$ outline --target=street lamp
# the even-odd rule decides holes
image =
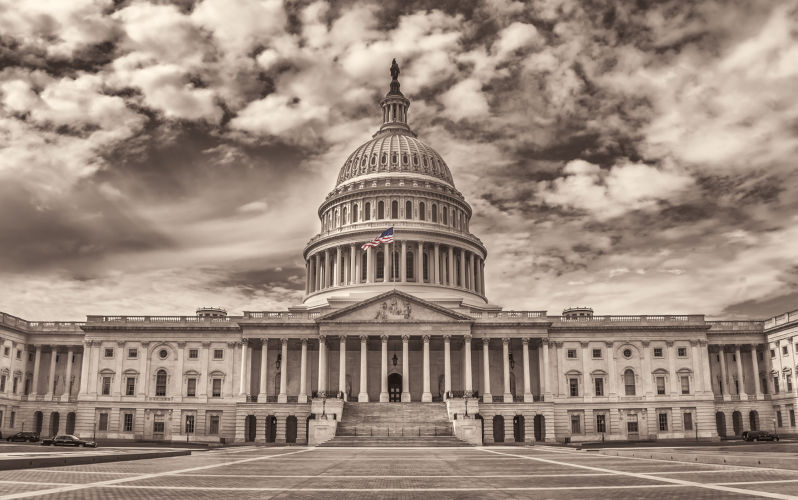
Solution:
[[[464,395],[465,409],[465,417],[468,417],[468,397],[465,393]]]

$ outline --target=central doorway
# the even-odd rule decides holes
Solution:
[[[393,373],[388,376],[388,382],[389,402],[401,402],[402,384],[402,375],[398,373]]]

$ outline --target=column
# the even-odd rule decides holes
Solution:
[[[454,278],[454,256],[453,247],[449,245],[448,250],[448,286],[455,286],[456,282]]]
[[[486,337],[482,338],[483,346],[483,382],[484,386],[483,391],[483,402],[488,403],[492,403],[492,398],[490,382],[490,373],[489,350],[490,339]]]
[[[314,261],[314,291],[320,291],[320,256],[317,252],[313,257]]]
[[[543,360],[542,366],[543,374],[542,374],[544,401],[551,401],[551,389],[549,381],[550,373],[549,344],[549,340],[544,338],[541,343]]]
[[[341,285],[341,279],[342,275],[341,270],[341,263],[342,259],[341,254],[341,247],[337,246],[335,250],[336,259],[334,265],[334,279],[333,286],[337,287]]]
[[[503,338],[502,341],[503,365],[504,383],[504,392],[503,396],[504,402],[513,402],[513,396],[511,392],[510,381],[509,352],[509,346],[510,338]]]
[[[72,367],[73,347],[70,346],[67,351],[66,370],[64,384],[64,390],[62,394],[66,396],[68,401],[71,395],[70,384],[72,373]],[[118,375],[121,377],[121,373]],[[24,380],[21,382],[24,384]]]
[[[350,284],[357,284],[356,278],[357,262],[357,252],[355,244],[350,244],[350,256],[349,275],[348,279]]]
[[[530,368],[529,347],[529,338],[526,337],[522,339],[523,370],[524,388],[524,395],[523,393],[524,402],[533,402],[534,400],[531,390]]]
[[[643,393],[647,396],[651,396],[652,394],[651,366],[650,357],[649,341],[642,341],[643,352],[642,375],[641,373]]]
[[[341,391],[344,395],[343,397],[345,401],[347,396],[346,391],[346,335],[341,335],[339,339],[339,378],[338,387],[340,393]]]
[[[38,384],[40,368],[41,350],[41,346],[36,344],[35,348],[35,352],[34,363],[32,389],[31,394],[33,397],[34,400],[38,392]],[[91,343],[88,344],[91,346]]]
[[[448,335],[444,335],[444,389],[447,400],[451,392],[451,352],[450,345],[451,337]]]
[[[423,270],[423,242],[418,242],[417,247],[417,257],[416,261],[417,273],[417,278],[416,283],[424,283]]]
[[[466,286],[466,277],[465,272],[466,274],[465,259],[465,250],[461,249],[460,252],[460,287],[465,288]]]
[[[473,252],[467,252],[467,263],[466,261],[467,269],[468,282],[467,284],[469,289],[473,291],[475,290],[474,281],[474,277],[473,270],[474,272],[473,259]]]
[[[268,339],[262,339],[261,344],[261,357],[260,370],[259,387],[258,402],[263,403],[267,403],[268,394],[267,390],[268,378]]]
[[[714,392],[711,376],[709,360],[710,360],[707,341],[702,339],[698,342],[701,355],[697,360],[701,367],[703,378],[704,391],[710,393]]]
[[[367,262],[366,283],[374,283],[374,271],[373,256],[374,252],[373,247],[368,247],[366,251],[367,258]]]
[[[482,288],[481,264],[481,258],[476,256],[476,266],[477,268],[475,276],[476,280],[474,281],[476,282],[475,291],[480,295],[484,295]]]
[[[569,395],[567,387],[563,388],[563,383],[566,382],[564,375],[564,369],[563,342],[559,341],[554,341],[554,347],[557,366],[555,370],[556,378],[556,384],[554,387],[557,396]]]
[[[440,262],[439,243],[434,243],[433,248],[434,255],[433,256],[433,264],[432,268],[433,272],[433,278],[432,282],[436,284],[440,284]]]
[[[387,380],[388,376],[387,372],[388,368],[388,353],[387,349],[388,341],[388,336],[381,336],[381,381],[380,402],[389,402],[388,387],[388,382]]]
[[[406,282],[406,276],[407,272],[406,263],[407,248],[406,241],[401,241],[400,268],[400,282]]]
[[[760,377],[759,373],[758,356],[757,346],[754,343],[751,347],[752,366],[754,378],[754,384],[755,396],[757,400],[763,399],[762,395]]]
[[[591,397],[595,392],[591,388],[591,383],[588,362],[589,356],[588,352],[589,342],[580,342],[581,350],[582,371],[583,379],[582,397]]]
[[[88,377],[91,353],[91,348],[93,341],[89,340],[90,341],[84,341],[83,350],[81,357],[81,373],[79,394],[84,394],[88,393]],[[34,381],[32,382],[31,395],[35,395],[36,391],[36,387],[35,383],[37,370],[34,364]],[[24,392],[24,385],[23,390]]]
[[[484,269],[485,265],[484,260],[480,259],[480,275],[481,289],[481,293],[482,295],[486,295],[486,287],[485,282]]]
[[[368,402],[367,377],[367,356],[368,348],[367,344],[368,336],[362,335],[364,336],[360,336],[361,347],[360,356],[360,391],[358,395],[358,402]],[[387,357],[387,350],[386,355]]]
[[[403,350],[402,363],[403,368],[402,375],[402,386],[401,402],[410,402],[411,400],[409,389],[409,380],[410,376],[409,365],[409,336],[403,334],[402,339],[402,346]]]
[[[742,368],[742,361],[741,356],[740,345],[736,343],[735,348],[736,365],[738,381],[738,390],[737,392],[741,399],[746,399],[746,394],[744,382],[744,376]]]
[[[241,357],[240,372],[240,376],[239,380],[240,382],[239,395],[246,395],[246,377],[247,359],[248,343],[248,339],[242,339]]]
[[[186,342],[177,342],[177,366],[174,383],[175,393],[182,397],[184,395],[183,390],[183,378]],[[121,375],[122,369],[121,356],[118,364],[119,368],[116,372]],[[251,366],[251,356],[252,352],[250,349],[249,354],[249,366]],[[251,384],[248,384],[247,389],[247,394],[249,394],[251,389]],[[120,391],[123,391],[123,383],[120,379]]]
[[[730,394],[728,381],[727,378],[727,374],[726,359],[725,355],[724,346],[721,344],[719,353],[720,361],[721,373],[721,377],[722,391],[724,398],[728,398]]]
[[[326,355],[327,357],[326,348],[326,337],[322,335],[319,338],[318,370],[318,396],[322,397],[326,396],[327,387],[326,380]]]
[[[471,352],[471,342],[472,338],[471,335],[464,335],[465,344],[464,342],[465,370],[465,381],[464,392],[465,396],[470,397],[473,393],[472,375]]]
[[[55,375],[56,363],[57,350],[56,346],[51,346],[51,350],[50,369],[48,375],[48,385],[46,393],[49,397],[46,399],[51,399],[54,392],[54,379]]]
[[[678,374],[676,372],[676,352],[673,341],[666,341],[668,356],[669,373],[671,385],[670,393],[674,397],[680,394],[680,382]]]
[[[430,335],[423,335],[423,371],[422,402],[432,402],[432,396],[430,388],[430,357],[429,353]]]
[[[384,244],[383,252],[384,256],[383,263],[383,282],[387,283],[391,281],[390,269],[391,269],[391,244]]]
[[[208,391],[209,362],[210,348],[210,342],[201,342],[200,359],[200,375],[198,383],[197,394],[206,398],[207,401]],[[142,396],[146,393],[140,387],[139,391],[139,395]],[[142,350],[144,355],[148,350],[145,346]],[[142,377],[147,378],[145,372],[142,370]],[[149,358],[145,355],[141,358]],[[142,386],[145,384],[141,383],[138,385]]]
[[[353,278],[353,283],[358,284],[363,280],[362,275],[362,251],[359,247],[355,247],[355,264],[353,270],[354,275]]]
[[[301,354],[300,377],[300,386],[298,398],[298,403],[307,403],[307,379],[306,375],[307,371],[307,339],[302,338],[301,343]]]
[[[326,249],[324,252],[324,257],[323,288],[330,288],[332,280],[331,278],[332,268],[332,260],[330,256],[330,250]]]
[[[701,362],[701,356],[699,348],[699,341],[695,340],[690,340],[691,348],[691,364],[693,372],[693,392],[697,394],[703,393],[705,389],[704,384],[703,364]]]
[[[287,403],[287,392],[288,352],[288,338],[281,338],[281,361],[280,384],[280,392],[278,396],[278,403]]]
[[[618,374],[616,373],[615,358],[614,342],[606,341],[605,344],[606,346],[608,366],[608,395],[611,397],[617,397],[617,382]]]

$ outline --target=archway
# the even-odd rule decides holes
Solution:
[[[249,415],[245,417],[245,430],[244,428],[245,440],[247,442],[251,442],[255,441],[256,429],[256,417],[253,415]]]
[[[514,437],[514,441],[517,443],[523,443],[525,439],[525,417],[522,415],[517,415],[513,417]]]
[[[50,436],[56,436],[58,433],[60,421],[60,414],[57,412],[51,412],[50,431]]]
[[[265,420],[265,435],[267,443],[272,443],[276,442],[276,438],[277,418],[273,415],[268,415]]]
[[[67,414],[66,425],[66,434],[74,434],[75,430],[75,426],[76,416],[75,412],[70,412]]]
[[[286,443],[296,443],[297,435],[297,420],[296,416],[291,415],[286,418]]]
[[[749,418],[750,430],[754,431],[759,430],[759,416],[757,410],[753,410],[749,412]]]
[[[41,434],[43,423],[43,415],[41,411],[36,411],[34,414],[34,424],[35,432]]]
[[[740,436],[742,433],[743,423],[742,414],[738,411],[734,411],[732,416],[733,422],[733,430],[735,436]]]
[[[402,375],[398,373],[393,373],[388,376],[388,382],[389,402],[401,402],[402,384]]]
[[[504,443],[504,419],[502,415],[497,415],[493,417],[493,441],[496,443]]]
[[[716,412],[716,429],[719,437],[724,438],[726,437],[726,427],[725,414],[722,412]]]
[[[541,441],[541,442],[545,440],[545,419],[544,415],[537,414],[533,420],[535,441]]]

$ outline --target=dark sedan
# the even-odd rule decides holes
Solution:
[[[8,437],[6,441],[13,442],[19,441],[26,442],[37,442],[40,438],[39,433],[35,432],[17,432],[17,433]]]
[[[49,438],[42,440],[42,445],[88,447],[97,447],[96,442],[88,440],[83,440],[73,435],[60,435],[53,438]]]
[[[746,431],[742,433],[742,439],[746,441],[774,441],[778,442],[780,438],[777,434],[765,431]]]

